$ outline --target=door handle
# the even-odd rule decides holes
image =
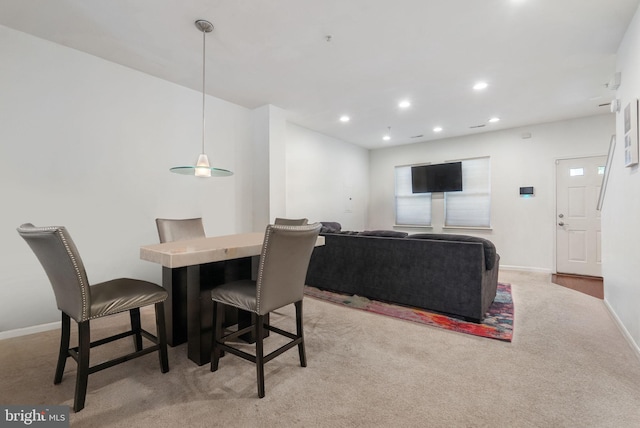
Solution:
[[[565,223],[561,221],[557,224],[560,226],[564,226],[565,224]]]

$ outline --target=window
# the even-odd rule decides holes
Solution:
[[[490,169],[490,157],[483,157],[472,159],[462,160],[463,191],[457,192],[449,192],[445,193],[445,226],[458,227],[490,227],[490,204],[491,200]]]
[[[410,225],[431,226],[431,193],[412,194],[411,166],[397,166],[395,169],[395,200],[396,224],[401,225]]]
[[[570,168],[570,176],[584,176],[584,168]]]

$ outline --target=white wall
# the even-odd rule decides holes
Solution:
[[[253,110],[252,114],[254,135],[253,136],[253,169],[252,173],[254,206],[252,227],[253,231],[259,231],[265,229],[265,224],[269,224],[270,210],[270,171],[269,167],[270,151],[269,147],[270,105],[266,105]]]
[[[369,184],[369,151],[365,149],[307,129],[288,122],[287,129],[286,170],[287,176],[286,215],[291,218],[307,218],[311,221],[332,221],[341,223],[343,230],[365,230],[367,223]]]
[[[233,177],[206,180],[169,173],[169,167],[195,162],[201,146],[201,94],[95,57],[0,26],[0,181],[2,185],[2,206],[0,219],[0,332],[55,321],[60,318],[47,278],[34,255],[14,229],[24,221],[39,225],[66,225],[83,256],[90,281],[96,282],[117,276],[130,276],[160,281],[160,266],[139,259],[139,246],[158,241],[154,221],[155,217],[180,217],[203,216],[208,235],[250,231],[252,227],[251,136],[251,110],[207,96],[207,137],[205,149],[214,165],[235,171]]]
[[[254,167],[253,171],[254,193],[254,210],[253,227],[254,231],[261,231],[277,217],[286,217],[286,166],[287,126],[286,111],[273,105],[266,105],[253,110],[254,132]]]
[[[612,114],[596,116],[513,129],[376,150],[371,152],[370,175],[370,206],[369,227],[373,229],[392,229],[394,224],[394,166],[422,163],[440,163],[445,161],[485,156],[491,156],[492,195],[491,216],[492,230],[447,229],[446,233],[461,233],[484,237],[494,242],[501,257],[501,266],[548,272],[552,272],[555,265],[555,160],[563,158],[606,155],[610,138],[614,131],[614,118]],[[444,204],[442,199],[433,199],[433,228],[425,230],[395,227],[395,229],[415,233],[432,231],[436,233],[442,232]],[[535,186],[535,198],[520,198],[519,186]],[[531,138],[522,139],[523,133],[531,133]]]
[[[627,169],[624,165],[624,128],[622,109],[617,115],[616,128],[617,142],[602,212],[603,268],[605,300],[621,324],[629,339],[640,353],[640,252],[637,247],[640,240],[640,172],[637,165]],[[623,108],[640,97],[640,7],[634,17],[619,48],[617,60],[617,70],[621,72],[621,85],[616,95],[622,102]]]

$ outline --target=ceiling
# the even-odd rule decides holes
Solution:
[[[615,73],[615,54],[640,0],[186,0],[0,0],[0,24],[70,47],[143,72],[200,91],[202,83],[202,33],[193,25],[196,19],[210,20],[216,28],[207,35],[207,94],[253,109],[269,103],[287,111],[290,122],[366,148],[379,148],[605,113],[615,92],[605,86]],[[487,90],[476,91],[471,88],[478,81],[488,82]],[[401,99],[410,99],[412,106],[403,110],[396,106]],[[344,113],[352,119],[346,124],[338,120]],[[499,123],[487,123],[490,117],[500,117]],[[391,141],[381,140],[390,129]],[[440,133],[433,133],[435,125],[444,128]]]

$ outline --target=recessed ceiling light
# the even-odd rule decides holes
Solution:
[[[433,132],[438,133],[442,131],[443,129],[442,127],[438,126],[433,128]]]
[[[345,123],[350,121],[350,117],[346,115],[342,115],[339,119],[341,122]]]
[[[411,106],[411,102],[407,100],[403,100],[399,102],[398,107],[404,109],[405,109]]]
[[[499,119],[501,118],[495,117],[491,117],[493,118],[489,119],[490,124],[491,123],[495,123],[501,120]]]
[[[473,87],[474,90],[483,90],[487,88],[488,86],[489,85],[485,82],[477,82]]]

